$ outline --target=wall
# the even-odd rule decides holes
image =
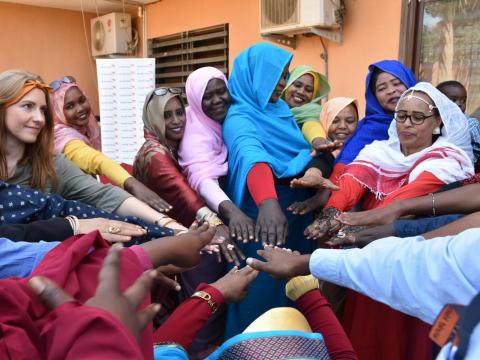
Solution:
[[[93,109],[98,115],[98,94],[96,84],[96,72],[94,59],[88,54],[87,45],[90,50],[90,19],[97,16],[93,13],[85,13],[86,40],[81,12],[0,2],[0,20],[1,24],[0,39],[2,46],[0,58],[0,72],[11,68],[23,68],[38,74],[48,83],[65,75],[72,75],[89,97]],[[132,23],[139,33],[140,38],[137,50],[138,57],[142,57],[143,21],[137,17],[136,6],[130,12],[132,16]]]
[[[42,7],[12,4],[0,2],[0,18],[2,30],[0,34],[0,44],[2,44],[2,53],[0,57],[0,71],[15,68],[23,68],[39,74],[47,83],[64,75],[70,75],[74,76],[85,92],[89,95],[94,111],[98,112],[98,98],[95,83],[94,63],[86,50],[90,45],[90,19],[97,15],[90,13],[85,13],[88,43],[86,42],[81,12],[64,10]]]
[[[347,96],[359,98],[363,114],[364,85],[367,68],[370,63],[383,59],[398,59],[401,10],[402,0],[346,0],[347,13],[344,29],[344,41],[342,45],[325,40],[325,44],[329,55],[329,80],[332,87],[331,96]],[[229,23],[230,35],[229,33],[230,63],[235,55],[248,46],[262,40],[259,34],[259,0],[163,0],[147,7],[147,37],[151,38],[224,23]],[[324,61],[319,57],[323,50],[319,37],[300,36],[292,65],[306,63],[325,73]]]

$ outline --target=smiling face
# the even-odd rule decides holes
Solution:
[[[183,138],[185,127],[186,120],[185,109],[178,97],[172,97],[166,104],[164,109],[165,129],[165,137],[169,140],[175,142],[179,142]]]
[[[441,125],[441,118],[433,113],[425,102],[434,106],[434,104],[430,97],[424,93],[415,91],[414,95],[424,100],[424,101],[414,98],[407,100],[408,96],[406,97],[398,104],[397,113],[405,113],[414,117],[420,118],[427,115],[422,124],[416,125],[413,124],[410,118],[407,118],[403,123],[396,121],[396,128],[402,151],[406,156],[422,150],[432,145],[433,139],[432,137],[433,131],[436,127]]]
[[[7,141],[13,141],[18,143],[29,144],[35,143],[46,122],[46,114],[48,110],[45,94],[41,89],[34,89],[29,92],[18,102],[5,109],[5,124],[7,131]]]
[[[390,112],[394,112],[399,99],[403,92],[407,90],[406,86],[401,82],[398,78],[391,74],[386,72],[382,72],[377,75],[375,83],[375,95],[380,105],[385,111]]]
[[[328,129],[328,137],[332,140],[338,140],[344,143],[347,139],[348,140],[355,130],[357,126],[358,122],[358,113],[356,108],[353,104],[349,104],[337,114],[333,121]]]
[[[225,83],[222,79],[211,79],[208,83],[203,96],[202,101],[202,109],[206,116],[219,123],[223,123],[226,117],[231,101],[230,94],[227,87]]]
[[[65,117],[68,124],[73,125],[79,127],[83,127],[87,125],[89,121],[89,117],[91,110],[90,104],[84,94],[76,87],[72,87],[65,92],[63,111]]]
[[[301,106],[311,101],[313,97],[314,87],[314,77],[310,74],[304,74],[294,81],[287,89],[285,95],[285,100],[291,108]]]
[[[285,88],[286,84],[286,79],[288,75],[288,72],[289,64],[287,64],[284,69],[276,86],[269,100],[269,102],[274,103],[278,101],[279,100],[282,93]]]
[[[465,113],[466,109],[467,95],[466,89],[462,86],[458,85],[448,85],[439,90],[441,91],[453,102],[458,105],[462,112]]]

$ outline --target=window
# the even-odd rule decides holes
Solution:
[[[156,86],[175,87],[179,87],[184,88],[186,80],[189,74],[200,67],[211,66],[219,68],[224,74],[228,75],[228,24],[188,31],[166,36],[149,39],[148,44],[148,49],[149,57],[155,58],[156,68]]]
[[[400,54],[401,59],[414,70],[419,79],[431,82],[435,85],[445,80],[456,80],[462,83],[467,89],[468,94],[467,113],[478,115],[480,110],[480,0],[404,0],[402,19],[402,28]]]

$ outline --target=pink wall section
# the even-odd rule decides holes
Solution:
[[[329,80],[332,87],[331,96],[344,96],[355,97],[360,100],[360,110],[363,115],[364,83],[368,65],[373,62],[383,59],[398,59],[401,10],[402,0],[346,0],[347,13],[344,29],[344,40],[342,45],[325,40],[329,58]],[[230,62],[243,48],[262,40],[259,33],[259,0],[163,0],[147,7],[147,37],[151,38],[225,23],[229,23]],[[293,50],[294,56],[293,64],[308,64],[315,67],[325,73],[324,61],[319,57],[323,50],[319,37],[308,37],[300,36],[296,50]]]

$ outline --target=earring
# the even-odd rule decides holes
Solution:
[[[434,128],[432,134],[435,135],[440,135],[441,133],[440,126],[439,128],[438,126]]]

